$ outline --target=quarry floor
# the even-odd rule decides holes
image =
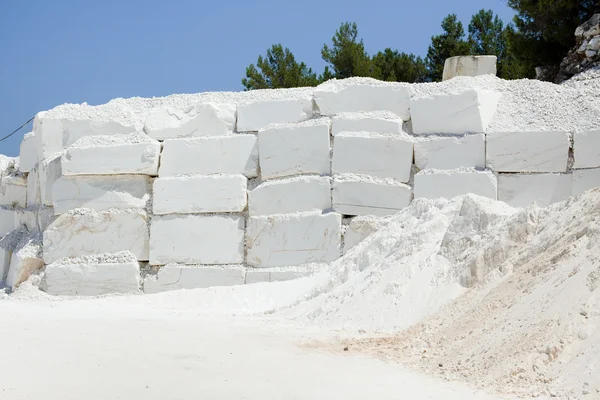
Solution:
[[[3,346],[0,368],[0,398],[61,400],[80,399],[197,399],[402,399],[487,400],[508,398],[476,391],[458,382],[448,382],[409,371],[397,363],[387,362],[343,350],[338,334],[290,325],[286,320],[226,315],[209,315],[187,310],[165,309],[154,303],[161,298],[151,295],[53,301],[46,298],[18,299],[0,298],[0,314],[7,323],[0,324],[0,336]],[[314,343],[330,343],[326,347]]]

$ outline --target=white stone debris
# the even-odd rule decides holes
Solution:
[[[150,265],[165,265],[171,263],[198,264],[241,264],[244,260],[244,238],[245,218],[238,216],[216,215],[205,216],[201,215],[165,215],[153,217],[151,225],[150,258]]]
[[[305,124],[279,125],[260,130],[258,134],[258,141],[261,175],[262,179],[268,179],[299,174],[330,174],[330,126],[328,121],[317,120]]]
[[[245,268],[241,265],[190,265],[170,264],[159,268],[157,275],[147,275],[143,283],[144,293],[148,294],[181,289],[187,289],[206,288],[216,286],[223,286],[242,285],[245,281]]]
[[[346,254],[351,249],[372,234],[378,231],[387,225],[390,220],[391,219],[388,217],[358,216],[353,218],[352,218],[343,235],[343,253]]]
[[[126,251],[113,255],[100,255],[58,260],[46,266],[40,288],[51,295],[86,296],[94,296],[117,293],[139,293],[141,284],[140,268],[135,256],[131,252]]]
[[[350,174],[365,175],[380,179],[391,178],[406,183],[410,180],[413,157],[413,144],[410,137],[372,134],[361,132],[341,133],[334,137],[332,168],[333,174]]]
[[[306,212],[318,210],[326,210],[332,208],[331,195],[331,180],[329,177],[309,176],[301,176],[290,178],[264,182],[248,193],[248,199],[249,212],[251,216],[258,215],[280,214],[300,212]]]
[[[275,124],[297,123],[312,118],[313,110],[312,100],[308,97],[304,98],[281,100],[257,101],[238,106],[237,132],[245,132],[258,131],[265,128],[270,125]]]
[[[131,134],[129,135],[97,136],[84,138],[76,142],[70,147],[66,149],[62,159],[63,175],[104,175],[127,174],[143,174],[153,176],[158,175],[159,158],[161,151],[161,143],[142,134]]]
[[[271,267],[329,262],[341,257],[341,216],[336,213],[298,213],[296,214],[283,214],[268,216],[255,216],[248,219],[246,236],[247,258],[247,264],[257,267]]]
[[[468,135],[452,137],[425,137],[417,139],[414,144],[414,151],[415,165],[419,170],[428,169],[485,168],[486,141],[484,134],[476,134],[474,135]]]
[[[600,187],[600,168],[594,168],[594,169],[572,170],[572,195],[575,196],[579,195],[584,192],[593,188]]]
[[[554,203],[566,200],[571,196],[572,178],[571,174],[498,174],[498,200],[502,201],[513,207],[526,207],[530,205],[534,202],[542,208]]]
[[[127,250],[132,252],[139,261],[147,261],[149,257],[149,242],[148,217],[145,211],[139,210],[114,210],[100,211],[85,209],[76,209],[60,215],[46,229],[43,236],[44,252],[44,263],[49,264],[59,259],[67,257],[71,258],[104,253],[116,253]]]
[[[495,113],[501,94],[495,91],[478,89],[471,89],[454,92],[429,96],[413,96],[410,107],[413,133],[418,134],[451,134],[484,133]]]
[[[559,131],[532,132],[495,132],[487,135],[487,146],[486,150],[487,166],[491,170],[499,172],[565,172],[567,168],[570,142],[568,133]]]
[[[55,214],[61,214],[76,208],[85,208],[97,210],[122,209],[144,209],[150,198],[151,189],[150,178],[144,175],[84,175],[80,176],[63,176],[53,184],[53,205]]]
[[[160,178],[171,176],[193,174],[207,175],[212,174],[242,174],[249,178],[258,177],[258,148],[256,135],[247,134],[225,136],[178,139],[166,140],[163,145],[159,174]]]
[[[574,133],[574,159],[575,157],[573,168],[593,168],[600,167],[600,129],[598,130],[579,132]]]
[[[314,91],[314,99],[322,115],[332,115],[350,112],[390,111],[406,121],[410,119],[409,106],[410,108],[411,86],[407,84],[394,84],[363,78],[359,79],[352,78],[344,80],[332,80],[319,85]]]
[[[246,208],[247,200],[247,177],[239,175],[193,175],[159,178],[154,181],[153,188],[153,212],[158,215],[179,213],[178,214],[242,212]]]
[[[200,103],[185,110],[169,107],[159,107],[150,111],[145,122],[144,130],[148,136],[158,140],[163,140],[176,138],[210,136],[220,136],[233,133],[235,129],[236,119],[236,106],[232,104],[206,103]]]
[[[332,120],[332,126],[331,130],[333,136],[343,132],[365,132],[381,134],[398,134],[402,133],[402,129],[403,123],[402,119],[395,114],[387,111],[379,111],[375,112],[353,113],[344,113],[334,116]]]
[[[481,171],[470,169],[455,169],[453,170],[422,170],[414,176],[414,195],[415,199],[422,198],[432,199],[439,198],[451,199],[457,196],[468,194],[470,193],[497,200],[498,185],[496,177],[491,171]]]
[[[349,215],[366,215],[385,216],[394,214],[409,205],[413,197],[411,189],[408,185],[389,179],[385,180],[377,179],[363,176],[339,175],[334,177],[332,194],[333,202],[333,209],[340,214]]]
[[[255,268],[247,268],[245,283],[248,284],[266,282],[279,282],[302,278],[312,275],[316,272],[315,264],[307,264],[309,265],[304,265],[288,267]]]

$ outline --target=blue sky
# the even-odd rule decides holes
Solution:
[[[325,42],[329,43],[336,29],[345,21],[356,21],[369,54],[388,47],[425,56],[431,36],[439,33],[441,20],[449,13],[456,13],[466,26],[471,16],[481,8],[492,9],[507,23],[514,15],[504,0],[429,0],[413,1],[305,0],[298,2],[267,0],[234,0],[213,2],[186,0],[159,1],[108,0],[0,1],[0,48],[2,59],[0,63],[0,137],[9,133],[39,111],[64,103],[103,104],[112,98],[138,96],[147,97],[221,90],[242,90],[241,80],[247,66],[275,42],[290,48],[297,58],[319,72],[324,68],[319,52]],[[0,144],[0,153],[17,156],[22,135],[32,129],[29,127]]]

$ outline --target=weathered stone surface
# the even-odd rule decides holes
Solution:
[[[344,242],[343,253],[346,254],[351,249],[371,235],[386,226],[389,221],[389,218],[376,217],[370,216],[360,216],[352,218],[344,233]]]
[[[250,215],[262,215],[304,212],[330,209],[332,205],[331,200],[331,184],[330,177],[304,176],[287,179],[264,182],[253,190],[249,192],[248,198]]]
[[[279,126],[262,130],[258,133],[258,138],[261,178],[266,179],[301,174],[330,174],[330,146],[329,123],[324,121],[317,123]]]
[[[489,171],[480,171],[465,169],[458,169],[454,170],[424,170],[416,174],[414,178],[414,198],[442,198],[451,199],[457,196],[471,193],[481,196],[497,199],[498,186],[496,176]]]
[[[258,131],[272,124],[283,124],[300,122],[311,118],[313,113],[312,106],[312,101],[309,97],[296,99],[261,101],[253,102],[248,104],[240,105],[238,108],[237,132],[243,132]]]
[[[150,255],[150,265],[163,265],[171,263],[200,264],[216,265],[223,264],[238,264],[244,262],[244,233],[245,221],[243,217],[219,215],[208,216],[194,215],[167,215],[154,217],[151,226]]]
[[[0,206],[21,207],[26,207],[27,201],[27,179],[21,175],[10,175],[0,178]]]
[[[409,205],[412,199],[412,192],[409,186],[396,181],[386,180],[377,180],[365,178],[351,178],[338,176],[333,179],[333,208],[335,211],[345,215],[366,215],[385,216],[397,213],[401,209]]]
[[[20,284],[28,279],[30,275],[43,267],[44,263],[42,259],[42,246],[40,234],[31,234],[23,237],[23,239],[18,243],[11,256],[10,266],[6,280],[6,285],[13,290],[17,288]]]
[[[419,140],[414,143],[414,149],[415,165],[419,170],[426,169],[445,169],[468,168],[485,168],[485,135],[480,134],[455,137],[434,137],[423,140]]]
[[[256,267],[270,267],[296,265],[310,263],[321,263],[330,262],[340,257],[341,243],[341,218],[339,214],[333,213],[324,214],[318,213],[300,213],[296,214],[282,214],[270,216],[249,217],[246,235],[247,257],[247,263]]]
[[[157,275],[153,275],[147,276],[144,280],[144,292],[148,294],[181,289],[190,289],[205,288],[215,286],[223,286],[240,285],[244,284],[245,278],[245,268],[240,265],[212,266],[206,265],[188,265],[170,264],[160,268]]]
[[[567,166],[570,142],[568,132],[547,131],[545,132],[496,132],[487,135],[487,167],[498,172],[566,172]]]
[[[600,129],[587,132],[576,132],[574,135],[574,163],[573,168],[593,168],[600,167]]]
[[[334,140],[332,168],[334,174],[356,174],[365,175],[377,178],[392,178],[405,183],[410,180],[411,168],[413,157],[413,143],[409,137],[360,133],[342,133],[335,136]]]
[[[480,56],[458,56],[447,58],[445,61],[442,80],[445,81],[458,76],[470,76],[472,77],[482,75],[496,75],[497,71],[497,57],[492,55],[484,55]]]
[[[212,174],[242,174],[249,178],[256,177],[258,173],[258,148],[256,135],[239,135],[165,140],[163,147],[159,176],[161,177],[191,174],[207,175]]]
[[[193,175],[159,178],[154,181],[153,190],[153,209],[155,215],[175,213],[184,214],[223,212],[241,212],[246,208],[247,200],[247,177],[239,175]]]
[[[551,204],[568,199],[571,195],[572,178],[570,174],[498,174],[498,200],[502,201],[513,207],[526,207],[535,201],[539,207],[545,207]]]

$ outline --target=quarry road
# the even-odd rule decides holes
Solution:
[[[327,399],[393,399],[488,400],[509,398],[479,393],[458,383],[441,381],[407,371],[400,366],[346,352],[335,353],[307,345],[319,332],[291,327],[283,322],[259,320],[254,318],[199,315],[195,312],[153,309],[151,303],[128,303],[128,297],[121,297],[118,302],[104,303],[102,299],[50,302],[46,300],[17,301],[13,300],[0,300],[0,310],[4,323],[0,325],[0,339],[3,345],[1,368],[0,399],[43,399],[47,400],[94,399]],[[327,338],[326,333],[317,338]]]

